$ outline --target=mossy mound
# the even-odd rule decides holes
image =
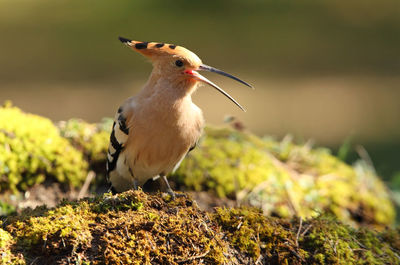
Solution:
[[[13,192],[24,190],[33,185],[42,182],[47,178],[52,178],[59,182],[74,186],[78,186],[82,183],[86,176],[87,168],[87,163],[83,158],[82,153],[77,150],[65,139],[61,137],[58,130],[49,119],[34,115],[25,113],[8,103],[0,109],[0,193],[9,190]]]
[[[39,208],[33,211],[24,212],[18,217],[9,219],[10,224],[6,228],[16,240],[15,253],[22,253],[28,263],[35,259],[35,264],[75,263],[80,264],[109,264],[165,264],[196,263],[197,256],[211,264],[218,264],[226,259],[223,254],[227,248],[226,243],[221,239],[214,222],[190,200],[183,197],[171,202],[170,197],[150,196],[140,191],[130,191],[116,196],[106,195],[92,199],[81,200],[77,203],[64,202],[54,209]]]
[[[365,228],[356,229],[340,222],[334,217],[321,217],[310,219],[304,222],[300,219],[299,221],[292,219],[291,220],[265,217],[262,213],[254,209],[217,209],[212,218],[218,222],[231,244],[242,253],[251,256],[253,261],[259,261],[263,264],[400,264],[399,231],[387,230],[379,233]]]
[[[277,215],[283,217],[297,216],[308,217],[316,216],[323,212],[332,213],[345,223],[378,226],[392,224],[394,220],[394,210],[386,188],[366,162],[360,161],[353,166],[349,166],[330,154],[328,149],[312,148],[307,145],[296,145],[286,138],[281,142],[268,138],[261,138],[251,134],[226,128],[222,129],[207,127],[203,138],[196,149],[189,154],[172,178],[183,189],[211,192],[222,198],[226,197],[235,199],[240,203],[262,208],[265,215]],[[33,185],[50,179],[73,186],[79,186],[87,176],[89,168],[95,172],[96,176],[92,190],[105,183],[105,162],[112,120],[108,119],[99,124],[91,124],[80,120],[72,119],[66,122],[62,122],[56,127],[46,118],[24,113],[18,109],[9,105],[0,109],[0,193],[9,190],[13,192],[22,191]],[[2,212],[9,212],[2,203],[0,207]]]
[[[321,148],[313,149],[307,145],[297,145],[286,139],[281,142],[268,138],[261,138],[246,132],[241,132],[226,128],[220,129],[207,127],[201,142],[197,148],[189,154],[173,177],[176,182],[189,189],[210,191],[221,197],[228,197],[236,199],[240,202],[259,207],[268,215],[277,215],[283,217],[297,216],[308,217],[316,216],[322,213],[332,213],[341,220],[353,224],[361,223],[374,226],[393,224],[395,213],[386,188],[383,183],[364,162],[360,161],[353,166],[349,166],[337,158],[330,154],[329,150]]]
[[[114,196],[107,194],[101,197],[80,200],[79,202],[63,202],[53,210],[43,207],[25,211],[20,216],[8,218],[2,228],[6,236],[7,248],[12,255],[22,257],[26,263],[45,264],[177,264],[254,264],[257,260],[263,264],[400,264],[399,233],[393,229],[379,232],[364,229],[358,230],[337,221],[333,218],[314,218],[300,223],[298,218],[292,220],[266,217],[258,210],[250,208],[230,209],[218,208],[214,214],[208,214],[200,210],[190,198],[180,196],[172,202],[169,196],[149,195],[140,191],[130,191]]]

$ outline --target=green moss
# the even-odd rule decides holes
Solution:
[[[196,263],[196,256],[213,264],[221,264],[226,258],[223,254],[226,249],[226,243],[221,239],[207,215],[199,210],[190,199],[181,198],[171,202],[158,196],[149,196],[140,191],[130,191],[114,197],[107,193],[103,196],[71,203],[64,201],[57,208],[48,210],[44,208],[24,213],[20,216],[8,219],[11,224],[6,227],[16,240],[16,247],[23,250],[25,260],[30,261],[35,257],[38,263],[46,261],[51,263],[76,262],[90,262],[90,264],[145,264],[151,262],[169,264],[177,264],[181,262]]]
[[[260,138],[250,133],[207,127],[203,139],[195,150],[190,153],[176,173],[171,177],[183,188],[199,191],[204,190],[215,194],[220,197],[227,197],[237,199],[239,203],[261,208],[266,215],[277,215],[283,217],[300,216],[304,218],[317,216],[325,212],[331,213],[347,223],[355,225],[362,224],[379,227],[392,224],[394,219],[394,210],[386,188],[365,161],[359,161],[351,167],[330,154],[328,149],[312,148],[308,145],[296,145],[287,137],[280,142],[269,138]],[[66,184],[79,186],[87,175],[88,166],[97,173],[94,186],[104,183],[106,151],[109,140],[109,132],[112,121],[108,119],[97,125],[74,119],[59,123],[59,130],[47,119],[22,112],[18,109],[10,106],[4,106],[0,111],[0,188],[2,192],[6,190],[25,190],[30,186],[42,182],[48,177]]]
[[[8,104],[0,108],[0,191],[10,190],[16,192],[19,190],[25,190],[32,185],[43,182],[48,177],[55,179],[60,182],[74,186],[80,185],[86,176],[87,163],[83,159],[83,155],[70,145],[66,139],[60,137],[58,130],[51,121],[45,118],[30,114],[24,113],[19,109]]]
[[[213,216],[234,246],[234,247],[252,257],[253,261],[259,260],[262,264],[266,263],[273,264],[400,264],[400,257],[393,241],[387,241],[383,239],[388,232],[376,232],[372,230],[362,229],[358,230],[339,222],[334,218],[318,218],[310,219],[304,222],[299,222],[263,216],[261,212],[254,209],[244,208],[240,209],[218,209]],[[388,230],[392,235],[399,236],[398,231]]]
[[[219,208],[214,216],[217,221],[223,228],[231,240],[232,244],[241,251],[252,257],[255,262],[260,256],[262,252],[266,252],[268,257],[272,257],[271,250],[279,252],[284,251],[281,249],[276,249],[283,246],[277,246],[278,240],[286,240],[289,234],[289,233],[280,226],[272,222],[264,216],[262,214],[259,210],[253,209],[234,209],[228,210]],[[289,245],[283,247],[285,248],[290,247]]]
[[[16,210],[14,206],[9,204],[6,202],[0,201],[0,216],[6,216],[15,212]]]
[[[383,240],[384,233],[380,233],[364,228],[357,230],[351,227],[342,224],[334,220],[318,219],[311,223],[312,227],[308,235],[300,240],[305,249],[324,256],[325,263],[334,264],[400,264],[399,256],[393,248],[392,243]]]
[[[89,206],[87,203],[83,203],[78,207],[74,207],[74,205],[65,205],[54,210],[50,210],[45,213],[44,216],[33,217],[21,222],[22,221],[16,221],[10,230],[19,240],[19,245],[29,248],[41,244],[45,247],[45,252],[52,253],[57,253],[72,249],[73,252],[76,248],[82,247],[82,245],[90,243],[92,238],[88,229],[90,225],[94,223],[94,214],[89,211]]]
[[[11,235],[6,231],[0,228],[0,264],[25,264],[24,260],[22,259],[22,255],[14,255],[11,250],[11,246],[15,243]]]
[[[365,229],[356,229],[341,223],[334,217],[326,217],[312,218],[299,223],[299,218],[287,219],[267,217],[259,210],[252,208],[217,208],[215,213],[208,214],[200,210],[190,198],[180,197],[172,201],[160,194],[149,195],[141,191],[129,191],[115,196],[108,194],[98,197],[72,202],[64,201],[52,210],[42,207],[25,211],[19,216],[9,217],[0,229],[0,249],[16,261],[30,263],[34,261],[38,264],[165,264],[253,264],[257,261],[263,264],[400,264],[399,253],[399,231],[387,229],[381,232]]]
[[[180,170],[177,172],[178,180],[188,186],[200,191],[204,188],[213,190],[221,197],[230,196],[234,196],[236,192],[245,189],[250,189],[263,181],[265,175],[270,175],[279,176],[284,172],[274,167],[271,160],[265,152],[255,149],[253,144],[244,142],[232,135],[229,139],[224,140],[220,137],[208,137],[201,143],[200,152],[194,152],[183,163]],[[191,174],[186,174],[189,170]],[[210,131],[206,130],[207,134]]]
[[[67,121],[58,122],[58,127],[60,131],[60,135],[67,139],[74,147],[82,152],[86,161],[88,162],[90,171],[91,169],[96,173],[96,177],[93,182],[92,189],[100,185],[104,185],[106,182],[106,173],[105,169],[106,157],[113,120],[112,119],[104,118],[102,122],[97,124],[88,123],[79,119],[71,119]]]
[[[307,145],[295,145],[287,136],[283,141],[279,142],[269,138],[261,138],[246,132],[240,132],[225,128],[221,129],[207,127],[198,147],[188,155],[178,170],[172,177],[177,183],[190,189],[211,191],[220,197],[228,197],[237,199],[240,203],[245,203],[261,208],[266,215],[275,214],[284,217],[296,216],[309,217],[318,216],[322,212],[332,213],[340,219],[351,224],[357,224],[361,223],[373,226],[379,226],[393,224],[395,213],[386,188],[383,183],[368,166],[365,162],[359,161],[353,166],[347,165],[339,159],[330,154],[329,150],[322,148],[312,148]]]
[[[92,164],[100,161],[101,162],[105,161],[108,146],[112,123],[112,119],[104,119],[103,123],[97,124],[91,124],[79,119],[71,119],[67,121],[59,122],[58,127],[60,130],[60,135],[67,139],[79,150],[81,150],[87,159]]]

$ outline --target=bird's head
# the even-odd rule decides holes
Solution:
[[[213,87],[223,94],[236,104],[240,109],[245,110],[241,105],[226,92],[206,78],[198,73],[198,71],[207,71],[217,73],[233,79],[247,86],[252,87],[252,86],[236,77],[225,72],[204,64],[198,56],[189,50],[183,47],[171,44],[152,42],[143,42],[131,40],[125,38],[119,37],[119,40],[136,51],[149,58],[153,62],[154,70],[157,75],[162,76],[171,80],[172,83],[195,84],[199,82],[205,83]]]

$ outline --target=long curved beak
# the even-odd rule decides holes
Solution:
[[[198,73],[197,71],[191,70],[186,70],[185,73],[192,76],[192,78],[197,79],[197,80],[205,83],[213,87],[229,99],[235,104],[243,111],[246,112],[246,110],[231,96],[221,88],[203,76]]]
[[[212,72],[228,77],[241,83],[249,87],[254,89],[253,86],[252,86],[246,82],[234,76],[223,71],[207,65],[202,64],[199,68],[198,70],[200,70]]]
[[[226,92],[215,84],[197,72],[193,70],[189,70],[191,71],[185,71],[186,74],[189,74],[196,79],[209,85],[213,87],[228,98],[242,110],[245,112],[246,110],[232,97]],[[253,88],[251,85],[244,81],[234,76],[223,71],[207,65],[203,64],[199,67],[198,71],[207,71],[212,72],[228,77],[237,81],[249,87]]]

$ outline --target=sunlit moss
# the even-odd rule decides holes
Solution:
[[[86,176],[87,164],[83,159],[82,153],[78,151],[70,145],[68,141],[60,136],[58,129],[54,126],[50,120],[36,115],[25,113],[8,103],[5,106],[0,108],[0,191],[9,190],[15,192],[19,190],[25,190],[30,186],[43,182],[47,177],[55,179],[59,182],[74,186],[80,185]]]
[[[89,161],[91,163],[95,163],[99,161],[104,161],[106,154],[108,146],[111,129],[112,121],[111,119],[104,119],[103,123],[97,124],[91,124],[79,119],[71,119],[67,121],[58,122],[58,126],[60,130],[60,134],[67,139],[78,149],[82,151]]]
[[[0,216],[5,216],[15,212],[15,210],[16,210],[14,206],[9,204],[9,203],[1,201],[0,202]]]
[[[341,220],[354,224],[361,223],[377,226],[392,224],[395,213],[386,188],[383,183],[365,162],[361,161],[352,166],[346,164],[337,158],[330,154],[329,150],[322,148],[311,148],[308,144],[302,145],[295,145],[288,137],[279,142],[270,138],[260,138],[247,132],[240,132],[225,128],[221,129],[207,127],[202,140],[196,149],[189,154],[173,177],[178,183],[190,189],[211,191],[220,197],[231,197],[261,208],[266,215],[276,214],[283,217],[296,216],[308,217],[317,216],[324,212],[332,213]]]
[[[22,221],[16,221],[10,229],[10,230],[19,240],[19,245],[29,248],[42,243],[46,252],[55,254],[70,250],[74,251],[75,249],[90,243],[92,237],[89,231],[89,226],[95,223],[94,218],[94,214],[91,212],[88,204],[84,202],[79,207],[69,204],[60,207],[54,210],[49,210],[44,212],[44,216],[34,216]]]
[[[343,224],[332,218],[320,218],[310,219],[304,222],[295,221],[269,217],[265,217],[262,213],[255,209],[243,208],[241,209],[217,209],[213,217],[221,226],[223,231],[234,247],[252,257],[253,261],[257,260],[262,264],[383,264],[400,264],[398,253],[399,249],[394,240],[388,242],[384,238],[389,232],[394,239],[399,237],[398,231],[390,230],[380,233],[371,230],[363,229],[358,230]]]
[[[15,242],[12,236],[6,231],[0,228],[0,264],[25,264],[24,260],[22,259],[22,255],[16,255],[12,253],[11,248],[11,246],[16,243]]]
[[[80,119],[70,119],[66,121],[62,121],[58,123],[58,127],[62,136],[67,139],[74,147],[82,152],[85,159],[89,165],[89,169],[94,171],[96,173],[96,177],[93,182],[93,186],[103,185],[106,181],[106,174],[105,169],[106,157],[113,120],[106,118],[100,123],[88,123]]]
[[[111,119],[105,119],[101,124],[90,124],[81,120],[73,119],[58,124],[58,129],[50,120],[36,115],[25,113],[7,102],[4,107],[0,108],[0,191],[10,190],[14,192],[25,190],[29,187],[42,182],[47,178],[52,178],[59,182],[74,186],[81,185],[87,174],[88,166],[101,175],[95,180],[97,184],[104,182],[105,161],[109,138],[109,133],[112,123]]]
[[[297,217],[290,219],[267,217],[257,208],[217,208],[214,213],[206,213],[200,210],[192,199],[180,195],[175,201],[161,194],[150,195],[141,191],[129,191],[115,196],[109,194],[76,202],[64,201],[51,210],[44,207],[24,211],[21,215],[7,218],[7,225],[0,223],[0,250],[5,249],[13,258],[17,257],[29,264],[34,261],[38,264],[180,264],[253,264],[257,261],[261,264],[400,264],[399,253],[399,231],[390,229],[380,232],[364,229],[357,229],[339,222],[335,217],[323,216],[302,221]]]
[[[10,218],[10,223],[6,228],[16,240],[17,249],[24,249],[25,260],[30,261],[35,258],[38,263],[45,262],[55,263],[72,262],[90,262],[90,264],[147,264],[151,261],[160,264],[196,264],[196,256],[204,260],[209,264],[221,264],[228,259],[223,255],[227,250],[227,244],[223,240],[208,216],[203,212],[189,199],[182,197],[174,201],[164,199],[158,195],[150,196],[140,191],[131,191],[115,196],[108,194],[97,198],[81,200],[80,202],[64,202],[54,209],[40,208],[36,210],[24,212],[21,216]]]
[[[240,202],[261,208],[265,214],[286,217],[294,216],[311,217],[327,212],[350,224],[365,224],[376,226],[391,224],[394,219],[394,210],[385,186],[366,162],[359,161],[351,167],[330,154],[329,150],[321,148],[311,148],[308,144],[296,145],[289,138],[279,141],[268,138],[261,138],[246,132],[241,132],[226,128],[222,129],[207,127],[204,136],[195,150],[190,153],[176,173],[171,177],[184,189],[204,190],[213,193],[220,197],[236,198]],[[88,166],[98,174],[94,186],[104,182],[105,161],[112,119],[99,124],[91,124],[75,119],[60,123],[58,131],[48,119],[25,113],[14,107],[7,106],[0,109],[0,164],[0,189],[23,190],[50,177],[65,184],[80,185],[87,174]]]

